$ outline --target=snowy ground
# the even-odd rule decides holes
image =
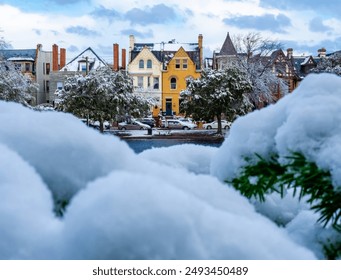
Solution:
[[[341,79],[330,75],[312,76],[305,80],[296,92],[282,99],[275,105],[240,118],[232,126],[230,134],[220,148],[216,148],[190,144],[148,150],[140,154],[135,154],[124,141],[110,135],[103,135],[79,122],[77,118],[67,114],[52,112],[36,112],[13,103],[0,102],[0,196],[4,198],[0,206],[0,259],[307,259],[324,258],[321,241],[340,238],[332,229],[322,227],[316,223],[316,216],[304,201],[300,202],[289,194],[283,199],[273,195],[262,205],[253,204],[224,182],[231,174],[235,174],[243,163],[241,157],[250,151],[266,154],[266,150],[273,149],[285,153],[284,147],[299,148],[315,159],[321,166],[330,167],[336,184],[340,182],[341,151],[340,138]],[[68,202],[62,217],[55,215],[54,209],[64,202]],[[280,227],[273,221],[280,218],[286,221],[286,227]]]

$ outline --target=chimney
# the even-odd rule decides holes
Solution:
[[[64,67],[66,64],[66,49],[64,48],[60,48],[60,69]]]
[[[321,57],[326,57],[326,50],[324,47],[318,50],[318,56]]]
[[[203,35],[201,34],[200,33],[198,37],[198,41],[199,53],[200,51],[199,56],[199,69],[202,69],[203,57]]]
[[[113,71],[118,71],[119,69],[119,46],[116,42],[113,46]]]
[[[122,49],[122,60],[121,61],[122,65],[122,69],[125,70],[126,68],[126,49]]]
[[[290,59],[293,57],[293,48],[288,48],[287,51],[287,58]]]
[[[52,47],[52,71],[57,71],[59,70],[58,63],[58,45],[54,44]]]
[[[129,62],[131,62],[131,53],[134,48],[135,43],[135,39],[134,35],[130,35],[129,38],[130,42],[129,40]]]

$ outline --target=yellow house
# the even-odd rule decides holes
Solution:
[[[181,47],[175,54],[173,58],[168,62],[167,67],[164,71],[162,75],[162,105],[163,111],[165,111],[167,115],[175,115],[179,114],[179,100],[180,92],[186,88],[186,79],[191,77],[194,78],[199,78],[201,71],[197,69],[196,65],[192,60],[183,47]]]
[[[203,56],[203,36],[199,34],[197,43],[177,43],[174,39],[168,42],[154,43],[136,43],[134,35],[130,35],[129,61],[128,66],[128,74],[133,78],[135,91],[139,91],[149,97],[153,97],[157,102],[152,111],[154,117],[160,113],[170,116],[179,114],[179,97],[181,90],[186,89],[186,79],[190,77],[196,78],[200,77],[201,73]]]

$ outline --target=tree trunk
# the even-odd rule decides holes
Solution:
[[[218,127],[217,134],[222,134],[222,129],[221,118],[221,114],[218,114],[217,117]]]
[[[101,117],[99,121],[100,123],[100,132],[103,133],[104,131],[104,122],[102,118]]]

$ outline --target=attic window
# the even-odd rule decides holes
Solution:
[[[140,59],[142,60],[139,60],[139,68],[142,69],[144,68],[144,60]]]
[[[152,61],[153,60],[149,59],[147,61],[147,68],[150,68],[148,69],[152,68]]]
[[[183,59],[182,69],[183,67],[183,69],[187,69],[188,67],[188,60],[187,59]]]
[[[176,69],[180,69],[180,59],[176,59],[175,62],[175,67]]]

